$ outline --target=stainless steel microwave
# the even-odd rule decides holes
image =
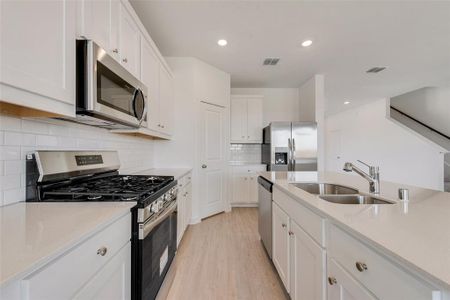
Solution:
[[[147,87],[128,71],[118,62],[103,49],[94,42],[90,40],[76,40],[76,122],[112,129],[135,128],[142,126],[146,122],[147,102]]]

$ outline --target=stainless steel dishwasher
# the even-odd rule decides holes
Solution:
[[[260,176],[258,178],[258,192],[259,212],[258,225],[260,237],[263,244],[270,258],[272,258],[272,189],[273,183],[264,178]]]

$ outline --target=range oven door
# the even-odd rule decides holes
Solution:
[[[176,250],[177,222],[176,202],[174,202],[163,214],[159,224],[149,230],[151,231],[140,230],[139,234],[137,254],[137,268],[138,272],[136,275],[137,287],[137,299],[155,299],[173,260],[175,256]],[[141,225],[145,228],[145,223]]]
[[[146,97],[147,99],[147,90],[146,86],[130,73],[119,63],[103,49],[92,41],[86,40],[79,40],[77,43],[77,115],[89,115],[97,118],[119,123],[133,127],[138,127],[145,121],[147,112]]]

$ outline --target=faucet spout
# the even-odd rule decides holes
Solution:
[[[346,162],[344,165],[343,170],[347,172],[349,172],[353,171],[361,176],[369,182],[369,188],[370,192],[375,194],[379,194],[380,189],[379,176],[379,168],[374,166],[369,166],[369,173],[367,173],[362,170],[350,162]]]

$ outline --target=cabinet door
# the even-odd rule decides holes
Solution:
[[[241,172],[237,172],[239,173],[233,173],[232,184],[233,184],[232,189],[232,203],[244,203],[248,202],[249,194],[249,186],[248,177],[247,173]]]
[[[79,29],[78,35],[94,41],[95,42],[104,49],[109,52],[111,51],[110,46],[111,20],[111,1],[107,0],[98,1],[90,0],[81,0],[76,3],[81,7],[81,16],[78,21]]]
[[[332,259],[330,259],[328,265],[328,300],[375,300],[376,298],[367,290],[361,285],[349,274],[340,266]]]
[[[131,73],[135,76],[139,78],[140,58],[139,51],[140,53],[140,33],[138,28],[133,18],[127,10],[122,4],[120,8],[119,39],[119,53],[122,65]]]
[[[253,204],[257,204],[258,202],[258,186],[257,179],[258,175],[255,171],[251,170],[250,170],[248,178],[249,178],[249,202]]]
[[[75,48],[76,26],[76,1],[62,0],[60,1],[0,1],[0,59],[2,63],[0,75],[0,82],[17,89],[17,95],[23,90],[31,93],[29,100],[21,96],[13,100],[15,93],[2,95],[2,100],[49,111],[59,113],[54,105],[43,106],[36,98],[32,98],[32,94],[46,97],[71,105],[75,104]]]
[[[185,189],[184,187],[181,191],[180,189],[177,199],[177,246],[178,246],[182,238],[184,231],[184,221],[186,196],[185,195]]]
[[[262,143],[262,99],[260,98],[249,98],[247,101],[247,141],[257,143]]]
[[[161,126],[160,131],[167,134],[172,134],[173,126],[174,97],[173,90],[173,80],[170,74],[166,70],[163,66],[160,66],[160,119]]]
[[[160,85],[159,76],[159,72],[160,64],[158,59],[150,45],[146,40],[142,38],[141,41],[141,81],[147,86],[148,92],[148,96],[147,103],[148,107],[147,114],[147,123],[149,128],[153,130],[160,130],[160,114],[159,83]]]
[[[81,289],[73,299],[87,300],[92,299],[124,300],[131,299],[131,243],[129,242],[83,287]]]
[[[231,126],[231,142],[247,142],[247,100],[242,98],[231,98],[231,118],[230,122]]]
[[[290,275],[290,295],[292,300],[314,299],[319,300],[325,300],[326,290],[325,280],[326,258],[326,252],[305,232],[296,223],[291,220],[290,227],[291,234],[290,247],[290,262],[291,266]]]
[[[185,221],[184,228],[186,231],[187,226],[190,224],[192,212],[192,184],[190,183],[185,187],[186,193],[185,191],[186,196],[185,201]]]
[[[274,202],[272,202],[273,206],[272,215],[273,251],[273,262],[283,283],[285,287],[288,292],[290,291],[290,266],[289,251],[290,253],[289,244],[289,218],[287,214]]]

